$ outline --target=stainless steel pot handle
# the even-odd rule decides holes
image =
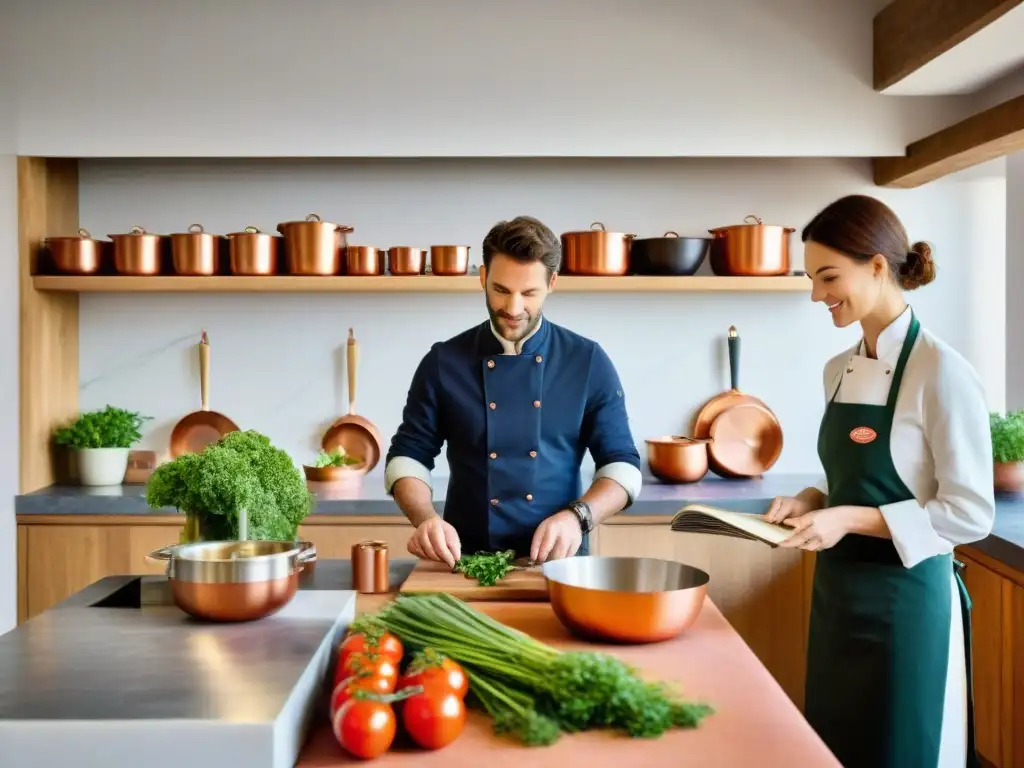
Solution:
[[[172,556],[171,553],[171,546],[167,546],[149,553],[146,557],[147,560],[156,561],[170,561]]]
[[[297,559],[299,563],[303,564],[315,561],[317,558],[317,554],[315,546],[311,541],[302,541],[299,546],[299,553]]]

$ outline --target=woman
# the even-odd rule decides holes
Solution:
[[[825,304],[837,328],[860,322],[862,341],[826,363],[824,376],[826,407],[818,435],[818,450],[826,481],[793,497],[775,498],[765,518],[792,526],[795,532],[783,545],[817,552],[808,647],[805,716],[846,768],[948,768],[978,765],[974,748],[970,664],[969,597],[954,567],[953,546],[985,538],[994,519],[993,468],[988,410],[982,384],[967,360],[922,328],[902,294],[931,282],[936,277],[930,246],[920,241],[911,245],[897,216],[880,201],[864,196],[847,196],[824,208],[803,230],[806,271],[813,281],[812,300]]]

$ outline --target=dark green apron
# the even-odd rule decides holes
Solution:
[[[848,534],[835,546],[817,553],[810,622],[805,709],[807,719],[845,768],[937,768],[942,730],[951,625],[950,580],[955,564],[951,555],[936,555],[909,569],[903,566],[892,540]],[[828,480],[828,507],[847,505],[877,507],[915,498],[899,476],[892,462],[890,440],[896,403],[906,363],[921,327],[913,313],[885,406],[837,403],[833,392],[822,420],[817,447]],[[979,766],[974,745],[973,698],[971,690],[970,601],[959,573],[954,573],[959,589],[967,655],[968,696],[967,767]]]

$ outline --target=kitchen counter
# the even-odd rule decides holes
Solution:
[[[241,624],[210,624],[193,621],[172,604],[164,577],[112,576],[99,580],[0,638],[0,766],[57,765],[174,768],[181,765],[183,744],[188,746],[186,763],[197,768],[239,762],[249,766],[292,766],[312,717],[320,706],[321,687],[333,661],[331,651],[356,612],[349,561],[323,560],[304,575],[296,598],[278,613],[261,621]],[[391,585],[395,590],[407,576],[415,561],[404,560],[391,563]]]

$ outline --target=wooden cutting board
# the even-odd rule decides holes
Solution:
[[[453,573],[445,564],[432,561],[420,560],[399,590],[402,593],[444,592],[465,601],[548,601],[546,582],[540,569],[512,571],[494,586],[484,586],[460,573]]]

